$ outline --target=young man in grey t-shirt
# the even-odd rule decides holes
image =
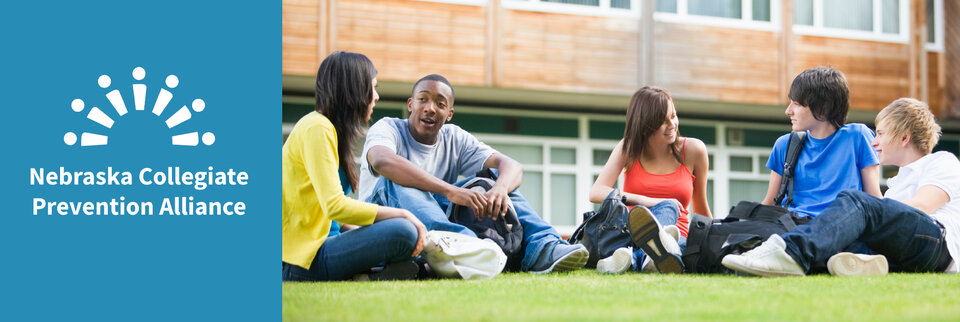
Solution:
[[[384,118],[374,124],[367,133],[361,160],[359,196],[360,200],[410,210],[431,230],[451,231],[476,236],[469,228],[448,221],[445,209],[451,202],[471,208],[476,213],[495,218],[505,213],[512,203],[523,229],[524,256],[521,262],[521,270],[539,273],[575,270],[583,267],[589,254],[582,245],[570,245],[560,237],[559,233],[537,215],[523,197],[515,191],[522,183],[522,167],[518,162],[496,151],[456,125],[445,123],[453,117],[454,90],[443,76],[432,74],[418,80],[408,101],[409,119]],[[458,187],[457,180],[458,176],[471,177],[483,168],[495,168],[499,174],[493,187],[485,193]]]

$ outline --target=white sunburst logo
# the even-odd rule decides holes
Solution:
[[[201,113],[205,108],[205,102],[198,98],[192,101],[189,108],[185,105],[165,120],[166,126],[171,129],[191,119],[194,113]],[[161,88],[152,109],[152,113],[159,117],[167,107],[173,97],[171,90],[179,86],[179,78],[175,75],[168,75],[165,80],[166,88]],[[201,135],[197,132],[190,132],[171,136],[172,145],[183,146],[197,146],[201,142],[208,146],[215,142],[214,133],[206,132]],[[115,89],[104,94],[120,118],[129,112],[119,89]],[[109,130],[116,121],[97,107],[91,107],[87,112],[87,118],[99,124]],[[132,85],[135,111],[145,111],[147,88],[146,84],[137,83]],[[108,135],[84,132],[79,137],[80,146],[99,146],[108,144]],[[85,111],[85,102],[78,98],[71,102],[71,108],[74,112],[81,113]],[[141,67],[135,67],[131,73],[135,81],[141,81],[146,77],[146,71]],[[74,132],[67,132],[64,136],[64,143],[71,146],[77,144],[78,138]],[[101,75],[97,81],[100,88],[107,89],[111,86],[111,78],[107,75]]]

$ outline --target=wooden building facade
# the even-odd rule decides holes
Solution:
[[[952,0],[720,0],[283,0],[283,27],[284,121],[287,126],[312,107],[312,81],[320,61],[333,50],[357,51],[370,57],[378,69],[382,89],[378,115],[405,116],[405,100],[415,80],[430,73],[444,74],[457,88],[457,113],[454,121],[524,163],[526,195],[551,223],[568,228],[580,221],[575,214],[591,208],[585,194],[613,146],[623,133],[623,117],[630,95],[644,84],[668,88],[676,99],[682,134],[703,138],[711,152],[710,199],[715,214],[722,216],[734,200],[762,198],[769,170],[763,165],[775,138],[789,130],[789,121],[783,114],[790,82],[802,69],[825,64],[843,70],[850,82],[852,109],[848,120],[872,125],[876,112],[899,97],[913,97],[927,101],[944,126],[945,137],[939,149],[960,153],[960,24],[946,22],[960,18],[960,4]]]

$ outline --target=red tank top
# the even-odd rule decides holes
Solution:
[[[650,173],[644,170],[637,160],[625,173],[623,192],[642,195],[653,198],[671,198],[676,199],[685,206],[680,209],[680,214],[676,225],[682,236],[686,237],[688,233],[689,220],[687,217],[689,212],[687,208],[692,198],[694,181],[695,177],[683,163],[686,138],[684,140],[681,155],[681,165],[677,170],[671,173],[659,175]]]

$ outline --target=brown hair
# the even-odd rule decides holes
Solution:
[[[673,99],[667,90],[657,87],[645,86],[637,91],[631,98],[628,109],[623,141],[623,155],[627,162],[625,168],[630,168],[634,162],[639,160],[643,153],[649,137],[667,121],[669,107],[669,103]],[[679,163],[682,159],[681,155],[682,143],[677,129],[677,139],[672,146],[672,153]]]
[[[911,142],[919,151],[925,155],[931,153],[933,147],[937,145],[941,132],[941,127],[936,123],[934,115],[929,109],[927,104],[912,98],[899,98],[879,112],[875,120],[876,125],[884,121],[888,130],[886,134],[893,138],[900,139],[909,134],[911,138]]]
[[[353,155],[353,148],[362,134],[363,128],[366,124],[366,114],[373,97],[373,88],[372,81],[377,75],[377,71],[371,61],[362,54],[338,51],[331,54],[323,60],[318,69],[315,89],[316,111],[327,117],[334,126],[338,139],[338,145],[337,150],[340,169],[344,171],[352,188],[356,191],[358,176]]]

